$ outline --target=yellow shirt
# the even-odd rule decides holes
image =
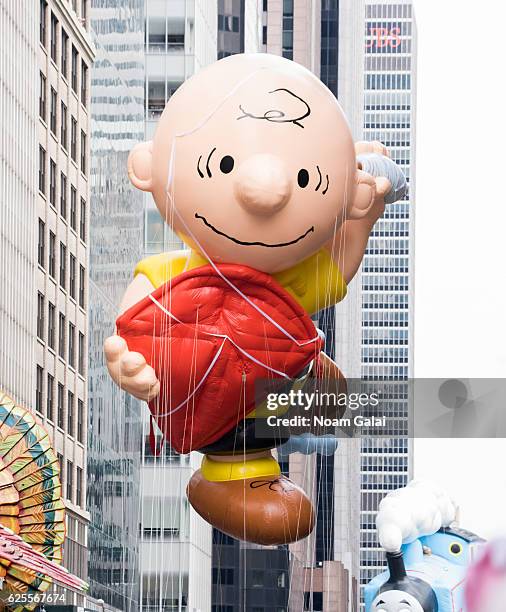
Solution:
[[[299,302],[309,315],[313,315],[320,310],[334,305],[339,302],[346,296],[347,288],[346,283],[339,269],[327,249],[322,249],[315,254],[285,271],[273,274],[274,278]],[[184,272],[201,266],[208,265],[208,261],[195,251],[189,250],[182,250],[151,256],[143,260],[136,266],[135,275],[142,274],[146,276],[156,289],[167,282],[172,278]]]

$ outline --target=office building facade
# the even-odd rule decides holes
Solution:
[[[404,171],[409,181],[409,194],[401,201],[389,207],[374,228],[363,265],[362,286],[362,374],[366,379],[396,382],[407,381],[412,374],[413,336],[413,233],[415,192],[414,177],[416,78],[416,27],[411,0],[374,2],[367,0],[365,20],[365,74],[364,135],[366,140],[379,140],[387,146],[393,159]],[[375,530],[375,518],[379,502],[389,491],[406,485],[412,474],[411,446],[404,427],[408,414],[408,397],[404,388],[398,385],[386,398],[385,407],[390,415],[399,418],[390,438],[366,438],[362,440],[361,465],[361,583],[365,584],[385,566],[384,551],[379,547]]]
[[[0,226],[0,335],[4,349],[0,352],[0,387],[20,404],[30,407],[35,406],[37,399],[34,392],[38,370],[34,369],[36,326],[36,295],[34,291],[37,268],[37,242],[38,182],[37,171],[38,149],[38,84],[34,76],[38,74],[39,35],[38,15],[27,4],[4,0],[0,1],[0,102],[2,110],[2,130],[0,138],[1,191]]]
[[[65,547],[64,562],[71,571],[87,579],[87,530],[89,515],[86,509],[87,449],[88,364],[88,326],[90,122],[90,73],[95,51],[89,33],[89,7],[87,1],[41,0],[37,4],[39,19],[37,83],[39,87],[37,156],[38,160],[37,207],[33,221],[37,238],[37,267],[32,288],[32,300],[36,307],[35,382],[35,411],[50,432],[60,463],[62,494],[67,507],[67,539]]]

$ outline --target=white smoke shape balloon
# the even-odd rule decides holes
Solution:
[[[410,543],[423,536],[435,533],[442,527],[447,527],[456,520],[457,507],[445,491],[440,487],[432,483],[423,481],[412,481],[407,487],[396,490],[387,495],[380,503],[376,523],[380,544],[388,552],[396,552],[400,550],[402,545]]]

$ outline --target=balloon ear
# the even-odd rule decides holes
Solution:
[[[137,189],[151,193],[152,187],[152,141],[147,141],[136,145],[130,153],[128,159],[128,175],[131,182]]]
[[[355,195],[352,206],[348,213],[350,219],[360,219],[366,216],[374,202],[376,194],[376,180],[368,173],[358,169],[356,173],[356,184]]]

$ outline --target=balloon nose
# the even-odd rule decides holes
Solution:
[[[234,187],[236,196],[242,207],[250,213],[258,215],[270,215],[274,214],[283,208],[289,200],[291,193],[291,183],[288,178],[284,163],[276,156],[269,154],[258,154],[249,158],[241,164],[236,174]]]

